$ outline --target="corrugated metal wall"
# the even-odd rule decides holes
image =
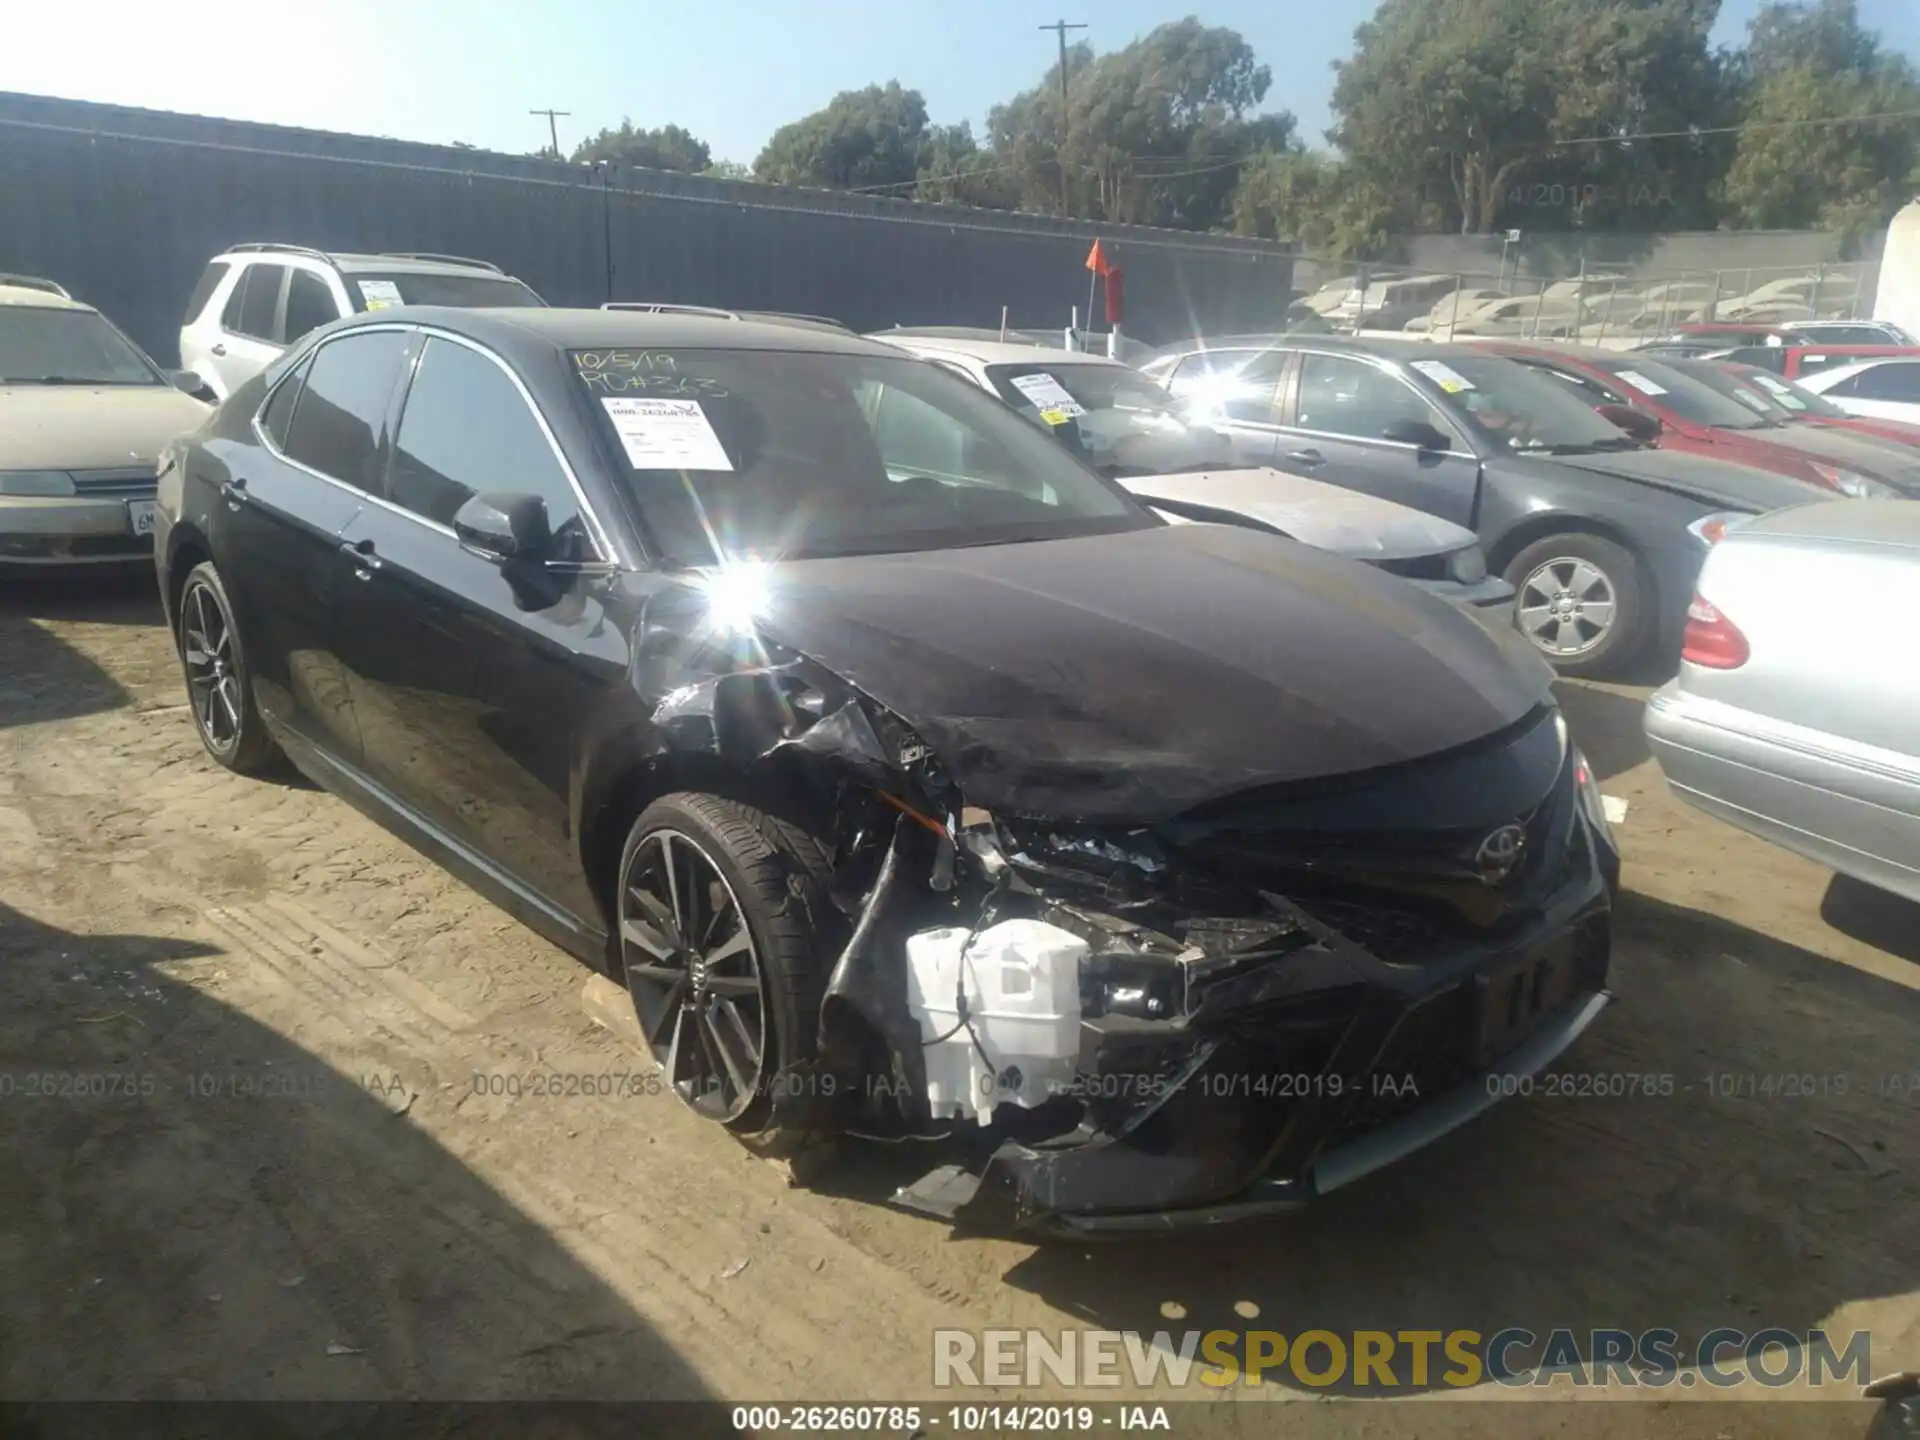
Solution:
[[[1089,295],[1084,256],[1097,235],[1126,272],[1128,334],[1159,344],[1200,332],[1257,330],[1284,317],[1293,269],[1287,249],[1262,241],[1073,222],[616,168],[599,170],[525,158],[0,93],[0,270],[47,275],[105,311],[164,363],[174,363],[183,304],[208,258],[234,242],[271,239],[339,250],[426,250],[485,257],[529,282],[555,305],[646,299],[826,314],[863,330],[898,324],[998,325],[1004,305],[1014,327],[1064,326]]]

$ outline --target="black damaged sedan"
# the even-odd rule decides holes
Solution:
[[[1465,1121],[1565,1049],[1606,1003],[1610,895],[1619,864],[1593,782],[1530,651],[1402,580],[1262,532],[1164,523],[981,390],[894,349],[810,325],[628,313],[417,309],[356,316],[317,330],[164,457],[156,564],[196,724],[215,761],[248,775],[291,761],[628,989],[654,1055],[682,1100],[762,1151],[786,1154],[833,1134],[954,1137],[901,1202],[971,1227],[1085,1234],[1213,1223],[1297,1205],[1372,1171]]]

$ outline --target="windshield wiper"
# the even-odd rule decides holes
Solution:
[[[1642,443],[1628,436],[1585,442],[1564,442],[1558,443],[1533,441],[1519,448],[1525,453],[1543,453],[1559,456],[1636,450],[1643,447]]]

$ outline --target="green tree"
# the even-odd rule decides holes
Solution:
[[[1250,158],[1240,170],[1231,203],[1232,228],[1236,233],[1293,242],[1309,255],[1337,260],[1381,260],[1398,258],[1407,217],[1354,166],[1330,156],[1295,148],[1264,151]]]
[[[989,146],[1021,208],[1059,213],[1062,205],[1062,167],[1071,213],[1107,220],[1202,229],[1222,227],[1230,221],[1233,193],[1243,161],[1265,149],[1283,149],[1295,128],[1291,114],[1253,115],[1271,85],[1270,73],[1238,32],[1188,18],[1162,26],[1122,49],[1098,56],[1084,42],[1069,49],[1068,96],[1063,110],[1057,70],[989,113]]]
[[[642,168],[697,173],[707,170],[711,163],[709,146],[678,125],[668,125],[652,129],[636,129],[629,119],[624,119],[618,129],[605,129],[576,147],[571,157],[575,162],[588,163],[603,161]]]
[[[1006,167],[992,151],[982,149],[977,143],[968,122],[955,125],[930,127],[915,187],[895,192],[925,202],[966,204],[981,207],[1011,209],[1019,203],[1017,189],[1012,183]]]
[[[1357,30],[1354,55],[1336,66],[1333,140],[1383,193],[1392,193],[1421,225],[1477,233],[1537,222],[1540,206],[1576,213],[1598,203],[1601,211],[1555,218],[1596,223],[1611,205],[1610,223],[1673,224],[1673,215],[1649,216],[1644,196],[1703,199],[1712,156],[1696,137],[1595,143],[1606,137],[1689,130],[1716,114],[1726,87],[1707,41],[1718,0],[1386,0]]]
[[[777,129],[753,164],[755,178],[776,183],[840,189],[897,188],[901,195],[910,194],[930,145],[927,110],[923,96],[894,82],[839,93],[822,109]]]
[[[1752,21],[1743,71],[1748,90],[1743,129],[1724,185],[1728,219],[1733,225],[1761,228],[1825,228],[1855,239],[1884,225],[1920,184],[1920,116],[1920,82],[1908,61],[1883,51],[1876,36],[1860,27],[1854,0],[1822,0],[1811,6],[1770,3]]]

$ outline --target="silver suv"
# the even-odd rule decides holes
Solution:
[[[298,245],[258,242],[233,246],[210,262],[190,297],[180,333],[181,366],[201,376],[212,399],[219,401],[267,366],[288,346],[311,330],[349,314],[403,305],[434,305],[466,308],[545,306],[545,301],[528,286],[487,261],[418,252],[377,254],[332,253]]]

